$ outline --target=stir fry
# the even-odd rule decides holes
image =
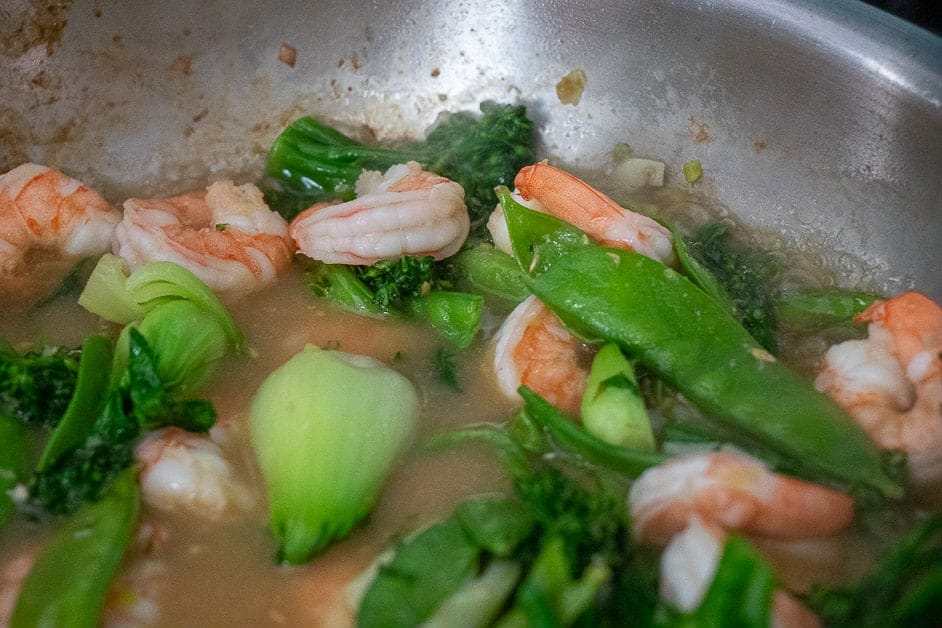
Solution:
[[[262,540],[262,570],[286,598],[254,601],[273,623],[374,626],[467,626],[934,625],[942,611],[942,399],[942,307],[917,291],[894,294],[778,282],[782,264],[761,249],[738,241],[730,222],[710,221],[688,232],[625,206],[569,172],[534,157],[534,126],[523,107],[485,103],[479,112],[445,116],[423,142],[395,147],[367,146],[308,116],[291,124],[272,145],[264,181],[212,181],[205,189],[165,198],[125,200],[122,211],[79,182],[47,166],[25,164],[0,177],[0,295],[21,317],[39,317],[57,307],[84,312],[89,330],[80,347],[19,340],[0,344],[0,623],[12,626],[167,625],[174,600],[168,563],[177,536],[252,535]],[[436,474],[457,474],[458,492],[384,527],[373,521],[396,476],[412,464],[433,470],[415,482],[434,484]],[[464,450],[483,455],[496,476],[485,493],[461,484],[462,468],[433,465]],[[402,351],[357,351],[357,344],[396,330],[422,339],[423,368]],[[61,286],[42,295],[22,287],[35,260],[73,263]],[[818,579],[806,548],[845,548],[855,562]],[[799,364],[787,348],[798,339],[819,339],[819,353]],[[275,312],[300,302],[301,333],[281,326]],[[316,341],[311,328],[336,320],[336,341]],[[270,332],[245,326],[272,316]]]

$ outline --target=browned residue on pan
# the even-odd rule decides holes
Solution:
[[[60,41],[67,22],[68,13],[71,5],[71,0],[29,0],[9,8],[2,13],[3,19],[0,19],[0,53],[9,56],[18,56],[38,45],[45,45],[46,55],[51,56]]]

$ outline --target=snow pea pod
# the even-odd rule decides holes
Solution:
[[[32,569],[24,581],[11,618],[10,628],[25,628],[39,626],[66,628],[93,627],[98,625],[110,582],[122,560],[137,523],[140,501],[136,472],[130,469],[115,478],[101,499],[87,504],[60,524],[59,528],[43,547]]]
[[[48,470],[64,453],[83,444],[105,403],[109,384],[112,356],[111,340],[102,336],[93,335],[88,337],[83,344],[74,393],[62,418],[51,435],[43,451],[38,464],[38,471]]]
[[[717,421],[744,432],[766,446],[799,462],[803,469],[849,488],[872,488],[893,499],[902,495],[902,487],[883,470],[881,456],[866,433],[838,406],[762,348],[725,308],[680,274],[661,263],[631,251],[595,245],[574,228],[551,217],[534,212],[509,201],[504,206],[515,254],[522,268],[527,270],[529,288],[577,334],[593,342],[612,341]]]

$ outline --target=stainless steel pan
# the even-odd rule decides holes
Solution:
[[[539,121],[545,153],[581,170],[603,167],[615,142],[625,141],[638,153],[662,157],[675,183],[681,163],[698,157],[707,173],[702,187],[749,224],[778,228],[800,245],[835,249],[874,265],[899,287],[914,285],[942,299],[938,254],[942,240],[942,40],[857,2],[679,0],[606,2],[481,0],[372,2],[146,2],[0,0],[0,167],[28,159],[53,164],[104,189],[119,202],[122,194],[181,190],[209,173],[255,176],[272,138],[289,119],[306,112],[381,138],[420,133],[440,111],[472,108],[483,99],[523,101]],[[554,85],[574,68],[586,71],[587,84],[578,106],[559,103]],[[278,59],[283,43],[297,50],[294,66]]]

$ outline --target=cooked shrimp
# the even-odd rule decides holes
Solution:
[[[469,233],[470,221],[464,199],[464,191],[458,183],[423,170],[416,161],[391,166],[384,175],[371,171],[363,172],[356,184],[357,198],[348,202],[329,206],[317,205],[303,212],[292,221],[290,231],[300,251],[309,257],[329,263],[370,265],[382,259],[397,259],[403,256],[432,256],[438,260],[451,256],[459,250]]]
[[[509,399],[520,400],[517,390],[520,385],[526,385],[559,408],[573,416],[578,416],[589,368],[581,365],[587,360],[588,349],[564,327],[561,321],[541,302],[534,296],[530,296],[517,306],[503,323],[494,338],[494,366],[500,388]]]
[[[550,214],[575,226],[605,245],[632,250],[670,265],[675,262],[671,232],[652,219],[622,207],[610,198],[571,174],[542,162],[521,169],[515,179],[516,190],[527,206]],[[489,220],[491,233],[500,232],[500,219],[495,218],[493,226]]]
[[[888,300],[877,302],[857,317],[857,322],[868,322],[868,337],[863,340],[851,340],[832,346],[826,353],[822,368],[815,382],[816,386],[835,400],[864,428],[882,449],[901,449],[907,453],[911,480],[920,487],[942,479],[942,307],[920,293],[910,291]]]
[[[109,251],[116,226],[121,221],[121,214],[96,192],[76,180],[45,166],[28,163],[19,166],[0,176],[0,277],[6,283],[9,278],[24,270],[25,256],[32,250],[54,251],[58,255],[73,257],[97,256]]]
[[[834,490],[770,472],[763,463],[745,454],[719,452],[674,458],[643,473],[631,487],[628,500],[632,521],[632,534],[635,540],[643,543],[664,544],[685,527],[692,516],[697,516],[705,522],[725,530],[778,539],[796,539],[822,537],[837,533],[850,523],[854,515],[854,502],[849,496]]]
[[[280,272],[290,265],[294,249],[283,218],[268,208],[259,189],[251,184],[238,186],[230,181],[217,181],[209,186],[205,192],[195,192],[164,199],[129,199],[124,204],[124,217],[117,229],[114,253],[126,259],[133,268],[157,260],[174,262],[190,270],[216,292],[231,295],[242,295],[259,289],[272,282]]]
[[[194,434],[178,428],[170,427],[152,433],[139,444],[134,455],[142,467],[140,479],[143,502],[163,511],[184,510],[210,520],[220,520],[228,516],[248,512],[256,505],[257,499],[253,490],[236,478],[231,464],[225,459],[222,449],[208,437]]]
[[[683,612],[689,612],[698,608],[714,579],[722,554],[726,533],[720,528],[703,523],[695,515],[684,530],[673,537],[661,557],[659,590],[661,597]],[[782,589],[778,589],[773,594],[770,622],[772,627],[804,627],[811,628],[822,625],[817,616],[794,597]]]

